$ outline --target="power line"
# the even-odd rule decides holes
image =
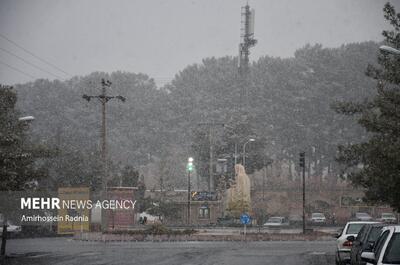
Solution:
[[[1,47],[0,46],[0,50],[1,50],[13,56],[30,65],[40,70],[57,78],[62,79],[63,79],[62,77],[52,73],[42,68],[37,65],[32,63],[17,55]]]
[[[21,70],[19,70],[19,69],[12,66],[0,60],[0,64],[1,63],[6,66],[18,72],[30,77],[34,79],[35,79],[37,78]]]
[[[8,38],[2,34],[0,32],[0,37],[1,37],[6,40],[13,44],[27,53],[39,60],[50,66],[51,66],[61,72],[70,77],[71,76],[73,76],[60,68],[44,59],[43,59],[26,49],[21,46],[15,42]]]

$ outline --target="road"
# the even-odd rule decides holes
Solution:
[[[43,265],[47,264],[56,265],[107,265],[111,264],[122,265],[126,264],[157,265],[177,265],[181,264],[190,265],[222,265],[226,264],[235,265],[251,264],[253,265],[264,264],[279,265],[277,264],[298,265],[304,264],[311,265],[317,265],[334,264],[333,250],[335,245],[334,241],[296,241],[252,242],[115,242],[109,243],[76,241],[69,238],[40,238],[36,239],[13,239],[8,241],[7,252],[9,256],[5,263],[11,265],[18,264]]]

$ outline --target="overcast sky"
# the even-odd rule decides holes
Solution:
[[[109,72],[118,70],[144,73],[154,78],[159,86],[169,80],[187,65],[200,62],[206,57],[236,56],[238,52],[241,7],[247,3],[243,0],[82,0],[78,1],[66,0],[0,0],[0,83],[5,84],[23,83],[38,78],[54,79],[58,76],[65,79],[75,75],[85,75],[95,71],[104,71]],[[327,47],[336,47],[342,44],[370,40],[379,41],[383,40],[381,33],[383,29],[391,27],[384,21],[382,9],[386,1],[373,0],[250,0],[249,5],[256,10],[255,36],[259,43],[251,50],[251,61],[264,55],[286,57],[293,56],[294,51],[308,43],[312,44],[320,43]],[[37,59],[25,51],[30,52],[51,63],[69,74],[69,76]],[[400,1],[391,1],[396,2],[396,8],[400,12]],[[26,51],[19,48],[14,44],[24,47]]]

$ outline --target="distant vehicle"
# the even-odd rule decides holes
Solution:
[[[379,221],[386,223],[395,224],[397,221],[397,219],[393,213],[382,213],[381,216],[381,218],[379,218]]]
[[[361,259],[366,262],[367,265],[372,265],[372,264],[376,265],[395,264],[400,265],[400,226],[388,226],[382,229],[382,233],[376,241],[375,245],[372,251],[366,251],[361,253]]]
[[[350,253],[353,242],[355,238],[358,234],[362,227],[366,224],[374,224],[379,222],[363,221],[349,221],[344,227],[341,233],[337,235],[336,248],[336,252],[335,259],[336,265],[341,265],[348,264],[350,261]]]
[[[289,220],[289,224],[292,225],[301,225],[303,221],[303,219],[301,215],[295,214],[291,214],[291,216],[290,214],[288,218]]]
[[[139,214],[139,223],[144,224],[160,224],[161,222],[160,218],[157,216],[152,215],[146,212],[143,212]]]
[[[16,225],[12,224],[9,220],[7,223],[7,234],[17,234],[21,232],[21,226]],[[0,235],[2,235],[3,231],[3,224],[1,221],[0,226],[1,224],[0,231]]]
[[[351,265],[365,265],[366,263],[361,260],[361,253],[365,251],[372,251],[375,242],[380,235],[381,231],[385,224],[381,223],[377,224],[367,224],[363,226],[357,236],[354,240],[352,246],[350,255]]]
[[[359,221],[371,221],[373,219],[368,213],[362,212],[357,212],[355,215],[355,219]]]
[[[326,218],[324,214],[322,213],[312,213],[310,220],[312,223],[321,224],[325,224],[326,222]]]
[[[243,226],[240,221],[239,219],[226,216],[227,217],[217,218],[217,223],[215,223],[219,226],[237,227],[239,227]],[[251,226],[251,224],[247,225],[250,226]]]
[[[264,225],[265,226],[277,227],[282,226],[288,226],[289,224],[285,217],[270,217]]]

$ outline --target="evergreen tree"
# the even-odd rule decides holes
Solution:
[[[384,53],[379,55],[378,60],[380,67],[368,66],[367,71],[367,75],[377,80],[377,92],[374,97],[361,103],[353,102],[343,103],[336,107],[339,112],[350,115],[359,115],[358,123],[369,133],[369,140],[363,142],[339,147],[340,154],[338,160],[346,166],[346,170],[350,179],[354,185],[363,186],[366,190],[366,199],[373,202],[384,203],[388,204],[398,211],[400,211],[400,102],[400,57],[392,54]],[[382,31],[385,38],[385,44],[398,49],[400,48],[400,14],[396,12],[393,6],[387,3],[384,8],[384,16],[394,28],[389,31]]]
[[[17,98],[16,94],[11,87],[4,86],[0,86],[0,170],[0,175],[1,179],[0,186],[0,191],[12,191],[23,190],[28,187],[29,183],[43,176],[43,172],[35,167],[35,159],[43,155],[39,149],[34,149],[27,139],[27,131],[30,127],[26,123],[18,120],[19,114],[15,109]]]
[[[0,193],[24,190],[37,186],[37,180],[44,176],[46,172],[37,168],[35,164],[36,158],[43,156],[42,150],[35,148],[28,142],[27,137],[28,123],[19,120],[19,114],[15,109],[15,105],[17,101],[17,96],[11,87],[0,85],[0,180]],[[0,255],[4,257],[5,253],[7,234],[7,217],[11,211],[16,209],[8,209],[11,204],[12,197],[8,197],[9,202],[0,204],[0,211],[3,215],[3,232]]]

